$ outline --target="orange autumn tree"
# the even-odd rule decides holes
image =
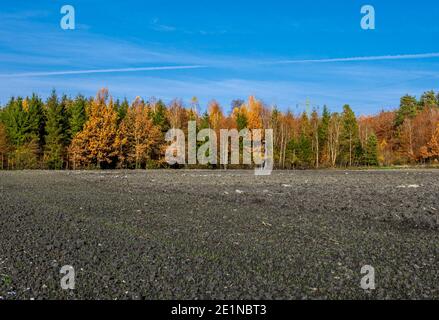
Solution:
[[[220,105],[217,101],[214,100],[209,103],[208,110],[209,118],[209,122],[212,127],[212,129],[216,131],[218,136],[219,136],[219,130],[221,129],[224,116],[222,109]]]
[[[118,150],[115,143],[117,132],[117,122],[118,116],[113,104],[113,100],[109,98],[107,89],[103,89],[98,92],[96,97],[92,102],[89,111],[88,120],[85,124],[83,130],[75,136],[69,149],[70,160],[73,164],[73,168],[82,167],[94,167],[101,168],[114,167],[117,157]]]
[[[249,98],[248,105],[248,125],[249,129],[261,129],[263,128],[262,117],[261,117],[263,109],[262,103],[258,100],[256,100],[254,96],[250,96]]]
[[[126,168],[134,168],[138,169],[147,167],[149,161],[153,158],[154,154],[160,153],[160,143],[162,139],[161,129],[154,125],[152,120],[150,117],[150,111],[140,97],[137,97],[129,109],[125,118],[121,124],[115,143],[118,150],[119,166]]]
[[[187,128],[187,114],[185,109],[181,100],[175,99],[170,104],[170,105],[167,110],[167,117],[170,124],[171,128],[183,129]]]
[[[432,159],[436,160],[439,159],[439,122],[433,135],[427,145],[422,147],[420,151],[422,158],[427,159]]]
[[[224,116],[221,105],[215,100],[213,100],[209,102],[208,109],[208,119],[209,127],[216,133],[217,145],[218,147],[220,144],[220,130],[224,128]],[[220,161],[218,150],[217,151],[217,163],[221,162]],[[208,141],[212,138],[209,136]]]
[[[239,131],[248,127],[248,110],[245,104],[240,105],[242,106],[237,107],[237,106],[233,108],[231,116],[230,116],[235,123],[238,130]]]

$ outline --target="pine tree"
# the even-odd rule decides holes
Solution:
[[[34,94],[31,99],[13,98],[8,102],[6,107],[2,113],[3,122],[6,128],[7,133],[12,148],[11,155],[11,165],[18,169],[23,168],[36,168],[38,164],[38,159],[41,153],[41,149],[44,142],[44,136],[40,136],[44,133],[44,122],[43,105],[40,99]]]
[[[323,108],[322,115],[321,124],[319,128],[319,140],[322,148],[325,146],[328,138],[328,133],[331,114],[328,109],[326,105]]]
[[[87,101],[84,96],[78,95],[73,102],[69,110],[69,128],[70,130],[69,135],[72,140],[83,128],[86,121],[86,109]]]
[[[426,91],[421,97],[419,103],[419,107],[420,109],[431,108],[437,108],[439,104],[438,105],[438,100],[436,96],[434,91]]]
[[[152,105],[151,112],[151,118],[153,122],[154,125],[159,127],[163,133],[167,132],[170,128],[170,124],[166,116],[167,112],[166,107],[162,100],[158,100],[157,102]]]
[[[45,135],[45,120],[46,122],[44,111],[44,105],[41,99],[34,93],[31,98],[25,100],[27,107],[27,111],[30,135],[35,136],[35,141],[38,146],[38,154],[41,155],[44,147],[45,141],[44,139]]]
[[[232,116],[236,122],[237,130],[240,131],[244,129],[248,128],[248,112],[246,107],[243,103],[241,106],[237,107],[234,108],[232,112]]]
[[[364,163],[367,165],[372,166],[376,166],[379,164],[378,157],[378,140],[375,134],[371,134],[368,138],[364,152]]]
[[[7,131],[7,133],[13,146],[18,146],[24,144],[28,130],[27,116],[23,108],[23,100],[20,98],[11,98],[7,104],[6,107],[2,113],[3,122]]]
[[[49,169],[62,169],[66,152],[66,147],[68,140],[68,132],[66,104],[66,100],[65,96],[62,101],[59,101],[55,91],[53,91],[51,96],[48,99],[46,103],[46,116],[47,120],[46,125],[46,130],[47,134],[45,139],[46,143],[44,153],[44,159],[46,164]]]
[[[327,163],[330,157],[329,157],[327,145],[328,141],[329,127],[331,115],[326,105],[323,108],[322,115],[319,127],[318,136],[319,134],[319,146],[321,163]]]
[[[357,159],[358,153],[360,146],[358,126],[357,120],[355,115],[349,105],[345,105],[343,108],[342,121],[342,129],[340,142],[341,144],[341,155],[345,163],[352,166]]]
[[[161,99],[156,102],[151,103],[150,108],[150,118],[152,121],[154,126],[159,128],[162,133],[161,138],[156,148],[158,150],[156,155],[154,157],[158,166],[165,166],[166,162],[164,156],[168,145],[165,140],[165,136],[166,132],[170,129],[170,124],[167,117],[167,110],[165,105]]]
[[[129,104],[127,99],[125,97],[121,104],[118,99],[114,105],[115,110],[117,111],[118,117],[118,124],[119,124],[123,121],[127,114],[129,108]]]
[[[403,124],[407,117],[408,118],[412,118],[416,116],[418,108],[419,103],[415,97],[408,95],[406,95],[400,99],[400,108],[397,110],[395,120],[395,127],[399,127]]]
[[[313,161],[312,137],[312,127],[307,113],[303,111],[300,121],[300,133],[299,138],[296,144],[296,154],[301,166],[304,167],[308,167],[312,165]]]

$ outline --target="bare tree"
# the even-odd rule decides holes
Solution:
[[[328,133],[328,149],[330,158],[330,162],[333,167],[337,166],[336,165],[336,162],[339,154],[340,146],[340,136],[342,124],[342,120],[339,115],[338,113],[334,113],[331,117],[329,124]]]

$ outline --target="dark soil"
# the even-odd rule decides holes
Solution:
[[[397,298],[412,299],[439,298],[439,171],[413,170],[407,171],[278,171],[267,177],[255,177],[252,171],[144,171],[56,172],[40,171],[0,172],[0,299],[314,299],[376,299]],[[364,264],[374,266],[376,274],[376,290],[366,291],[360,288],[361,268]],[[71,264],[76,270],[76,289],[71,291],[62,290],[60,268]]]

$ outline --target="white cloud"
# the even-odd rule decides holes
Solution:
[[[420,59],[439,58],[439,53],[423,53],[421,54],[406,54],[394,55],[372,56],[355,57],[339,58],[320,59],[298,60],[287,60],[275,62],[275,64],[284,64],[307,63],[319,63],[342,62],[349,62],[372,61],[395,60]]]
[[[79,70],[63,71],[41,72],[16,73],[8,74],[0,74],[0,77],[4,78],[23,77],[35,77],[46,76],[69,75],[91,74],[100,73],[124,73],[146,71],[157,71],[174,70],[197,69],[205,67],[203,66],[194,65],[190,66],[170,66],[150,67],[128,68],[102,69]]]

